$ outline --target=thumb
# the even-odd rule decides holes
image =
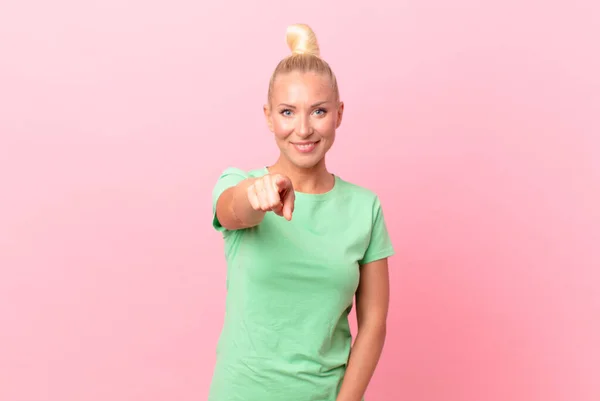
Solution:
[[[275,176],[275,180],[274,181],[277,191],[280,192],[289,189],[291,186],[291,181],[286,177],[282,175],[279,174]]]

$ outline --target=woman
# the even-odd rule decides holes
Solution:
[[[299,24],[288,27],[287,38],[292,54],[279,63],[271,78],[264,113],[269,128],[273,133],[281,154],[275,164],[251,171],[229,168],[222,173],[213,191],[213,227],[223,234],[227,264],[227,296],[225,321],[218,346],[216,364],[209,397],[209,401],[361,401],[374,371],[384,343],[388,302],[388,257],[394,253],[378,197],[371,191],[348,182],[328,171],[324,157],[333,144],[343,113],[336,78],[327,62],[320,58],[318,43],[309,26]],[[355,295],[356,300],[358,331],[351,353],[351,335],[347,318]]]

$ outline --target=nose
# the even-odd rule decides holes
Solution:
[[[312,133],[312,129],[310,121],[308,116],[302,116],[298,118],[296,127],[296,131],[297,135],[303,138],[309,137]]]

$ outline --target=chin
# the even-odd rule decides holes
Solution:
[[[311,169],[317,166],[323,161],[323,157],[314,158],[310,157],[312,158],[300,159],[296,158],[290,159],[291,163],[297,167],[299,168],[306,169]]]

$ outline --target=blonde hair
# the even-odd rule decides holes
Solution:
[[[315,34],[311,28],[305,24],[294,24],[287,27],[286,40],[292,54],[281,60],[276,67],[270,79],[268,91],[268,100],[270,104],[274,83],[278,75],[296,71],[305,72],[313,72],[323,74],[330,78],[337,99],[339,100],[339,91],[336,77],[328,63],[320,57],[320,48]]]

